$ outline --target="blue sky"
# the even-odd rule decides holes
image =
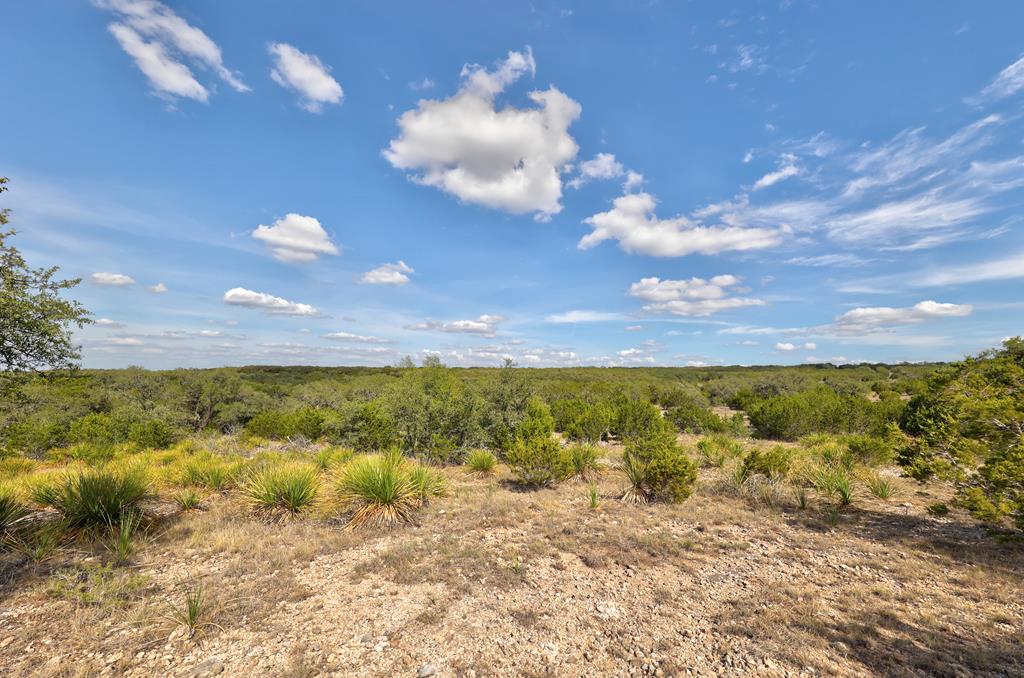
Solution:
[[[451,365],[496,365],[507,355],[524,365],[697,365],[954,359],[1023,332],[1024,229],[1019,212],[1024,192],[1024,44],[1019,35],[1024,6],[1017,2],[965,3],[682,2],[386,3],[96,0],[16,3],[5,9],[0,35],[6,98],[0,109],[0,173],[12,179],[2,204],[13,209],[18,245],[33,264],[58,266],[84,281],[75,293],[99,321],[78,334],[86,367],[249,365],[253,363],[385,365],[437,353]]]

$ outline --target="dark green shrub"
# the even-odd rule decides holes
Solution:
[[[663,432],[669,430],[670,425],[662,415],[660,409],[649,402],[621,397],[616,404],[613,426],[613,430],[621,439],[625,440]]]
[[[551,435],[546,437],[538,436],[525,439],[517,437],[515,441],[506,452],[506,461],[520,484],[535,487],[552,485],[568,477],[572,472],[572,459],[567,449],[563,448]]]
[[[296,410],[286,411],[276,410],[261,413],[253,417],[246,425],[246,431],[252,435],[274,439],[288,439],[302,437],[308,440],[316,440],[321,436],[324,419],[324,414],[318,410],[310,408],[301,408]]]
[[[678,405],[669,410],[667,415],[679,431],[698,434],[711,433],[723,433],[729,431],[730,424],[710,410],[700,406],[695,402],[690,401]]]
[[[133,424],[129,430],[128,441],[141,448],[152,449],[165,449],[173,445],[176,440],[175,430],[166,422],[154,419]]]
[[[697,478],[697,470],[695,465],[676,442],[674,435],[665,431],[656,431],[629,440],[626,444],[623,459],[624,465],[630,484],[625,498],[634,501],[661,501],[676,503],[683,501],[691,495]]]
[[[359,451],[374,451],[387,449],[394,445],[397,437],[395,423],[393,419],[380,403],[373,401],[360,405],[353,422],[352,444]]]

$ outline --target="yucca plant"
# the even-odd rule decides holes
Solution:
[[[623,458],[622,468],[626,476],[628,483],[621,498],[625,503],[640,504],[648,503],[649,490],[646,484],[647,476],[647,464],[636,456],[627,454]]]
[[[420,502],[417,492],[406,467],[407,463],[399,452],[389,452],[382,454],[357,457],[342,468],[336,480],[337,495],[345,507],[353,512],[347,528],[356,529],[367,525],[381,527],[407,522]]]
[[[64,543],[66,536],[64,526],[61,522],[40,527],[24,538],[12,539],[11,544],[14,549],[28,558],[35,564],[40,564],[52,558],[59,550]]]
[[[286,464],[279,466],[267,466],[255,469],[248,474],[241,487],[242,495],[255,511],[267,517],[282,517],[299,513],[315,500],[319,484],[319,479],[315,467],[305,464]]]
[[[38,486],[33,493],[33,500],[42,505],[52,507],[61,513],[68,528],[75,529],[119,525],[125,517],[137,511],[140,503],[150,495],[149,484],[143,476],[135,472],[118,472],[102,469],[94,469],[69,474],[57,482]]]
[[[426,504],[430,498],[443,495],[446,489],[446,483],[444,478],[438,471],[418,464],[409,466],[408,473],[409,481],[416,499],[422,504]]]
[[[0,537],[7,534],[14,524],[27,513],[27,508],[12,488],[5,486],[0,486]]]
[[[224,491],[233,485],[241,467],[240,463],[230,463],[217,456],[208,453],[194,456],[183,461],[177,470],[176,481],[181,485],[205,488],[219,492]]]
[[[588,444],[577,444],[569,447],[568,451],[572,465],[572,473],[573,477],[583,480],[589,480],[598,476],[602,473],[603,467],[598,458],[598,452],[595,446]]]
[[[844,466],[826,466],[819,467],[814,475],[813,480],[816,489],[821,493],[828,496],[836,496],[843,507],[851,504],[854,488],[854,483],[850,474]]]
[[[484,476],[492,474],[496,468],[497,460],[494,454],[488,450],[478,449],[469,453],[466,462],[466,466],[469,472]]]

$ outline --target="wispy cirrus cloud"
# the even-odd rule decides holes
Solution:
[[[211,71],[237,92],[246,92],[250,89],[241,79],[240,74],[225,67],[220,47],[204,32],[186,21],[165,5],[154,0],[93,0],[96,6],[115,14],[118,19],[107,27],[121,47],[133,60],[146,77],[157,94],[170,98],[182,97],[204,102],[209,101],[210,89],[198,81],[189,63]]]

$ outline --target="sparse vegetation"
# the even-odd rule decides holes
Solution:
[[[102,469],[91,469],[83,471],[70,472],[52,484],[44,484],[37,488],[32,497],[37,503],[54,508],[60,513],[69,528],[84,528],[118,526],[127,517],[135,514],[141,501],[149,495],[150,490],[149,483],[141,473],[134,471],[120,472]]]

